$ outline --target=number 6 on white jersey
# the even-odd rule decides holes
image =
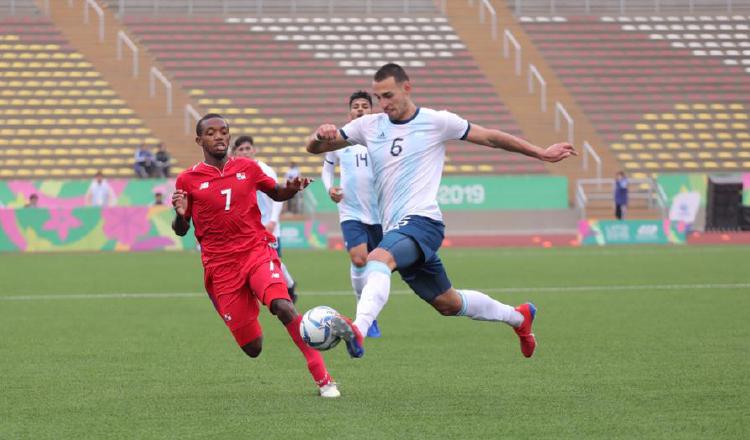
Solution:
[[[231,187],[227,189],[221,190],[221,194],[226,196],[225,212],[226,210],[227,212],[230,208],[231,198]]]

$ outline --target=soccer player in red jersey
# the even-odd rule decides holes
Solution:
[[[195,235],[201,248],[205,288],[216,309],[233,335],[237,343],[247,355],[254,358],[260,355],[262,347],[262,330],[257,318],[261,302],[283,323],[291,337],[306,359],[308,367],[323,397],[340,397],[338,387],[329,374],[321,354],[304,343],[300,335],[299,326],[301,319],[289,297],[276,252],[269,244],[274,242],[274,236],[263,227],[255,190],[262,191],[277,202],[287,200],[310,184],[310,179],[300,177],[287,181],[283,187],[265,174],[254,160],[229,156],[230,138],[229,125],[221,115],[211,113],[203,117],[196,125],[196,142],[203,150],[205,160],[184,171],[178,176],[172,200],[176,213],[172,226],[177,235],[184,236],[189,230],[191,220],[195,228]]]

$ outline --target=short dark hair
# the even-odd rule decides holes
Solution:
[[[249,135],[244,135],[237,138],[234,143],[234,147],[236,148],[245,143],[249,143],[253,145],[254,145],[254,139]]]
[[[196,134],[197,136],[201,136],[203,132],[203,128],[202,125],[204,121],[211,119],[217,118],[224,119],[226,123],[225,119],[222,115],[215,113],[208,113],[199,120],[196,125]]]
[[[389,63],[384,65],[375,73],[374,77],[374,81],[380,82],[392,76],[397,83],[402,83],[410,80],[407,74],[403,68],[399,65],[395,63]]]
[[[352,103],[356,100],[359,99],[363,99],[367,100],[371,107],[372,105],[372,99],[371,95],[367,92],[362,90],[358,90],[350,95],[349,100],[349,107],[351,108]]]

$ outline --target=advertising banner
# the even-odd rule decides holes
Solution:
[[[636,244],[686,244],[686,230],[684,225],[665,220],[584,220],[579,223],[579,244],[584,245]]]
[[[197,245],[192,228],[185,237],[176,236],[170,227],[175,213],[169,206],[131,206],[99,208],[90,207],[72,208],[44,208],[0,209],[0,252],[20,251],[24,252],[89,251],[144,251],[167,250],[196,250]],[[327,243],[325,232],[317,221],[282,223],[282,245],[287,248],[326,248]]]
[[[437,194],[438,203],[443,211],[498,210],[533,210],[568,209],[568,179],[564,176],[530,175],[521,176],[447,176],[443,178]],[[317,212],[336,212],[336,205],[329,198],[322,183],[314,182],[309,189],[314,197]]]

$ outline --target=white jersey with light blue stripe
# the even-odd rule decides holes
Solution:
[[[283,204],[272,199],[262,191],[257,191],[257,201],[261,215],[261,223],[265,226],[271,221],[276,223],[273,233],[276,237],[280,237],[280,222],[279,220]],[[257,162],[261,169],[267,176],[271,177],[274,181],[278,181],[277,175],[273,169],[262,161],[257,161]]]
[[[325,159],[328,165],[334,167],[337,163],[340,168],[340,183],[343,193],[343,199],[338,204],[340,222],[354,220],[370,225],[381,224],[373,182],[372,165],[367,148],[362,145],[354,145],[339,150],[327,153]]]
[[[403,218],[410,215],[424,216],[442,222],[442,215],[437,202],[437,195],[442,175],[445,156],[445,142],[449,140],[465,139],[470,127],[469,122],[453,113],[446,111],[437,111],[427,108],[418,108],[413,117],[404,121],[391,121],[386,114],[382,113],[363,116],[350,122],[340,130],[343,137],[353,144],[359,143],[367,146],[372,163],[372,170],[384,231],[395,229]]]

